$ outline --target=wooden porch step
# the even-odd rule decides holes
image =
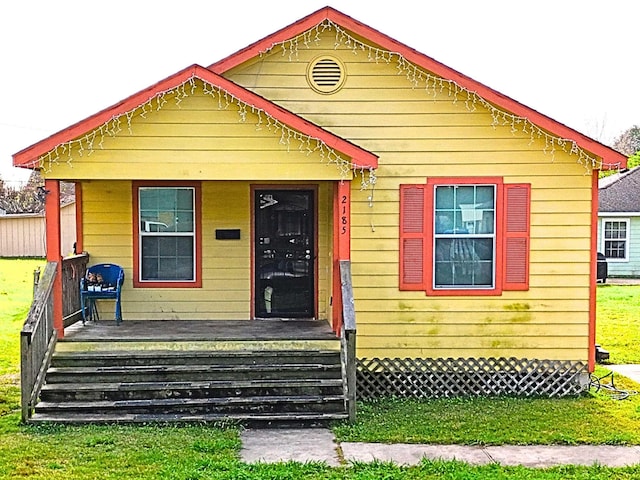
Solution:
[[[151,331],[147,325],[129,325],[130,333],[119,327],[114,334],[107,329],[103,332],[116,337],[105,340],[100,326],[78,330],[79,341],[58,342],[31,422],[77,423],[97,423],[238,422],[244,425],[267,426],[314,426],[348,418],[347,413],[342,361],[339,341],[311,335],[306,339],[299,334],[295,342],[272,342],[274,336],[263,335],[268,339],[249,337],[251,344],[231,336],[238,335],[236,324],[230,325],[225,338],[217,325],[194,325],[205,333],[215,330],[215,335],[203,336],[204,342],[197,341],[189,325],[158,323],[183,331],[184,338],[172,341],[167,347],[156,338],[147,338]],[[277,323],[278,331],[289,331],[290,325]]]
[[[51,366],[56,368],[63,367],[99,367],[118,366],[173,365],[185,364],[194,365],[227,365],[268,364],[297,364],[310,363],[331,365],[340,363],[340,352],[331,350],[263,350],[215,351],[185,351],[167,350],[131,351],[116,351],[57,352],[53,355]]]
[[[125,383],[121,382],[105,383],[61,383],[44,385],[41,394],[41,400],[49,402],[98,401],[137,400],[160,398],[211,398],[248,396],[255,397],[271,395],[340,395],[343,391],[343,383],[341,378],[333,379],[324,379],[258,380],[212,381],[192,382],[188,381],[170,382],[139,382]]]
[[[77,367],[49,368],[46,377],[46,383],[73,383],[90,382],[107,383],[115,381],[131,382],[162,381],[174,382],[183,380],[194,381],[248,379],[315,378],[339,378],[341,374],[341,365],[311,364],[281,364],[265,365],[237,365],[231,366],[209,365],[148,365],[101,367]]]
[[[69,402],[56,403],[50,402],[40,402],[37,407],[38,412],[44,414],[51,412],[62,412],[66,411],[74,414],[97,414],[104,415],[118,411],[130,414],[152,413],[157,414],[193,414],[224,413],[231,414],[254,413],[283,413],[306,412],[323,413],[339,411],[344,403],[344,398],[341,394],[333,396],[272,396],[250,397],[212,398],[177,398],[113,401]]]
[[[144,351],[157,350],[186,352],[191,351],[237,351],[241,350],[256,351],[275,351],[320,349],[331,351],[340,351],[340,339],[326,340],[266,340],[262,341],[252,340],[182,340],[170,341],[135,339],[127,341],[122,339],[106,341],[82,341],[65,337],[57,341],[56,352],[83,352],[98,351],[102,352],[109,351]]]
[[[346,420],[348,416],[346,412],[323,413],[306,413],[302,412],[271,414],[250,413],[234,414],[221,414],[213,413],[189,415],[181,414],[139,414],[117,413],[100,415],[86,414],[69,414],[65,412],[54,412],[46,414],[36,413],[30,418],[30,423],[39,424],[46,423],[69,424],[122,424],[171,423],[211,423],[215,424],[238,423],[250,427],[305,427],[324,426],[336,421]]]

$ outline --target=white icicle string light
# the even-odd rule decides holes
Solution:
[[[552,135],[531,122],[528,118],[512,114],[498,108],[473,91],[466,88],[454,81],[440,77],[422,69],[405,58],[402,54],[382,49],[365,43],[351,35],[341,27],[330,20],[326,19],[319,24],[291,39],[279,43],[275,43],[260,53],[262,57],[276,47],[280,47],[283,55],[291,60],[298,57],[297,49],[302,45],[308,49],[311,43],[320,44],[322,40],[321,35],[327,31],[335,31],[334,50],[344,46],[356,55],[360,52],[365,52],[369,61],[378,63],[383,62],[389,64],[395,60],[399,76],[403,74],[415,89],[422,83],[427,94],[436,99],[439,93],[444,93],[446,89],[454,104],[460,101],[457,95],[465,95],[464,103],[468,111],[475,111],[479,105],[489,111],[493,120],[491,126],[495,128],[501,125],[511,127],[512,135],[520,131],[529,135],[532,143],[537,139],[544,139],[545,145],[543,152],[555,160],[555,154],[559,149],[570,155],[577,156],[577,162],[589,170],[602,168],[602,161],[586,152],[573,140]]]
[[[83,136],[58,145],[38,159],[39,167],[46,172],[50,172],[53,166],[60,163],[61,155],[67,155],[65,162],[73,169],[73,152],[75,148],[79,156],[90,156],[95,148],[104,149],[104,137],[116,137],[122,130],[122,120],[126,120],[127,133],[133,134],[132,120],[137,116],[144,119],[149,113],[160,110],[168,103],[167,96],[173,95],[175,104],[178,108],[185,98],[196,93],[198,86],[198,79],[202,84],[202,92],[218,102],[218,110],[225,110],[231,105],[238,105],[239,123],[246,123],[249,110],[257,116],[256,131],[265,127],[270,131],[280,134],[280,142],[288,152],[297,144],[297,150],[307,155],[318,152],[323,162],[336,165],[343,180],[351,177],[351,172],[359,173],[362,190],[367,189],[375,183],[376,177],[373,168],[366,169],[342,157],[322,140],[302,133],[289,127],[262,109],[244,102],[225,90],[194,75],[180,85],[155,94],[134,108],[115,116]],[[290,44],[297,47],[297,41]]]

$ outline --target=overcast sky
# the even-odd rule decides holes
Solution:
[[[208,65],[327,5],[335,8],[352,17],[530,107],[608,145],[625,130],[640,123],[640,61],[638,55],[640,24],[640,3],[636,0],[395,0],[387,3],[368,0],[270,0],[203,1],[125,0],[9,0],[0,4],[0,177],[7,181],[22,177],[11,168],[12,154],[192,64]]]

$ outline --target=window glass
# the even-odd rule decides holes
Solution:
[[[628,240],[628,224],[627,220],[613,220],[604,222],[604,256],[611,259],[617,259],[622,260],[626,259],[627,246]]]
[[[495,284],[495,185],[437,185],[435,189],[434,216],[434,288],[493,288]]]
[[[174,237],[156,236],[154,237],[145,237],[142,242],[142,280],[160,280],[185,281],[192,280],[194,276],[194,266],[193,247],[191,238],[187,237]]]
[[[139,189],[140,249],[140,281],[195,281],[195,189],[188,187],[144,187]]]

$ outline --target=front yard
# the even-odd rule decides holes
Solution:
[[[597,323],[596,341],[604,348],[610,352],[610,363],[625,364],[640,364],[640,285],[619,285],[605,284],[598,286]]]
[[[418,467],[400,467],[386,463],[360,464],[331,468],[323,464],[302,464],[296,463],[247,465],[239,461],[240,442],[237,429],[208,426],[144,426],[34,427],[19,424],[19,332],[30,303],[33,269],[44,262],[33,260],[0,260],[0,478],[61,479],[261,479],[381,479],[492,479],[640,479],[640,467],[617,469],[598,467],[562,467],[540,470],[494,465],[474,467],[456,462],[424,462]],[[482,444],[640,444],[640,395],[614,401],[606,391],[592,392],[579,398],[563,399],[465,399],[418,401],[383,401],[359,405],[359,421],[353,425],[336,425],[334,431],[339,440],[390,442]],[[613,361],[640,362],[638,343],[640,328],[632,321],[640,315],[640,286],[606,286],[598,286],[599,329],[597,341],[609,350]],[[628,390],[640,387],[616,376],[616,386]],[[608,372],[603,366],[596,371],[601,377]]]

